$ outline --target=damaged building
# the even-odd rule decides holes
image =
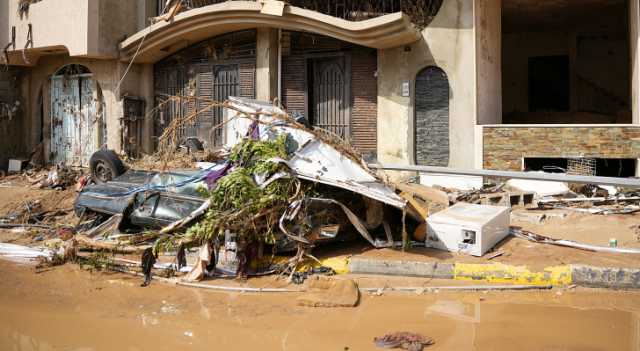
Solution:
[[[628,0],[371,0],[291,1],[149,0],[9,0],[0,2],[0,46],[3,50],[0,77],[0,167],[6,169],[7,158],[29,159],[39,152],[45,162],[87,166],[90,155],[103,146],[134,157],[155,151],[159,137],[173,118],[199,113],[197,122],[181,130],[182,139],[196,138],[208,149],[225,144],[220,126],[225,118],[221,107],[207,109],[207,101],[222,101],[235,96],[275,102],[294,116],[303,116],[313,125],[346,139],[371,162],[504,170],[543,170],[551,166],[605,176],[629,177],[639,175],[640,135],[640,84],[638,50],[640,19],[638,1]]]

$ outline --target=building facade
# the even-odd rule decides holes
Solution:
[[[86,166],[90,153],[103,145],[134,156],[154,151],[158,137],[173,118],[199,113],[196,123],[181,131],[184,137],[196,137],[212,148],[223,144],[222,134],[212,128],[224,120],[221,109],[205,109],[206,102],[240,96],[281,103],[290,114],[303,115],[314,125],[350,141],[368,160],[388,163],[510,170],[539,170],[549,166],[567,168],[577,159],[592,162],[595,175],[638,176],[640,152],[639,6],[637,0],[348,0],[250,1],[182,0],[182,8],[165,7],[165,0],[13,0],[0,2],[0,44],[8,69],[0,74],[0,158],[25,157],[40,146],[47,163],[64,162]],[[148,20],[175,10],[175,16]]]

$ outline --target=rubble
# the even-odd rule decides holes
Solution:
[[[510,230],[511,235],[533,242],[568,247],[589,251],[598,252],[620,253],[629,254],[640,254],[640,249],[627,248],[607,247],[584,244],[573,241],[554,239],[527,231],[517,227],[512,227]]]
[[[422,351],[424,347],[432,345],[436,342],[432,338],[420,334],[407,332],[397,332],[395,333],[387,334],[381,337],[374,338],[375,345],[380,348],[389,349],[399,348],[410,351]]]
[[[189,212],[183,212],[156,232],[148,235],[131,247],[123,240],[129,240],[131,235],[122,236],[121,221],[109,228],[107,238],[116,239],[111,241],[80,233],[78,237],[81,245],[97,248],[110,248],[132,252],[134,247],[153,246],[152,254],[155,258],[162,252],[183,248],[200,247],[200,255],[191,273],[186,277],[186,281],[196,281],[208,276],[218,260],[222,239],[233,233],[233,246],[236,259],[236,272],[241,278],[248,274],[248,263],[258,258],[256,253],[267,245],[279,252],[292,251],[297,252],[281,270],[292,278],[299,263],[308,258],[316,260],[309,252],[316,246],[327,241],[340,240],[342,229],[351,226],[375,247],[380,245],[369,231],[382,226],[382,208],[387,205],[403,212],[406,206],[405,201],[368,169],[362,160],[347,146],[329,136],[309,130],[288,118],[283,111],[269,104],[243,99],[231,99],[225,106],[236,115],[228,117],[225,128],[227,133],[236,137],[227,138],[228,152],[224,158],[216,158],[216,163],[198,162],[204,170],[187,173],[159,173],[131,170],[123,175],[124,179],[150,179],[150,183],[128,186],[125,191],[118,190],[119,183],[131,181],[118,178],[106,184],[86,186],[76,202],[76,212],[121,213],[126,220],[135,224],[150,223],[143,210],[153,193],[171,197],[177,194],[191,203]],[[159,159],[165,160],[171,144],[164,144]],[[393,246],[394,238],[386,224],[387,244]],[[171,133],[163,135],[168,140],[177,140]],[[142,251],[150,263],[148,247]]]

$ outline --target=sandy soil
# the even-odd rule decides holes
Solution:
[[[77,266],[65,265],[36,275],[32,268],[0,261],[0,315],[0,350],[9,350],[229,350],[375,350],[373,338],[393,331],[412,331],[433,337],[437,342],[430,350],[640,350],[640,293],[576,289],[512,293],[454,293],[362,295],[359,307],[334,309],[299,307],[295,303],[296,294],[260,294],[219,293],[203,290],[170,286],[156,282],[146,288],[138,287],[139,279],[121,275],[81,271]]]

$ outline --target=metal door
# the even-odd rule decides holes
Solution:
[[[128,156],[134,158],[138,158],[142,156],[143,146],[143,134],[145,115],[145,100],[125,96],[123,104],[123,147]]]
[[[349,140],[351,135],[350,126],[350,78],[345,68],[345,57],[335,57],[337,58],[318,59],[314,60],[313,68],[314,74],[313,80],[312,103],[313,111],[311,121],[313,126],[327,130],[337,135],[345,140]]]
[[[441,166],[447,167],[449,163],[449,83],[445,72],[437,67],[427,67],[418,74],[416,78],[415,101],[415,139],[416,165]]]
[[[62,162],[68,165],[85,167],[89,166],[89,159],[99,146],[100,128],[102,119],[97,110],[97,99],[94,95],[96,84],[89,73],[69,76],[52,76],[51,81],[51,128],[52,132],[51,143],[51,149],[53,156],[53,162],[57,163]]]
[[[198,68],[196,82],[198,99],[196,108],[199,114],[197,119],[193,126],[189,127],[191,131],[184,133],[190,136],[194,136],[201,140],[206,142],[209,148],[214,148],[222,145],[224,143],[221,124],[223,120],[224,109],[220,107],[209,108],[212,101],[223,102],[227,100],[230,96],[237,96],[239,87],[239,68],[237,64],[227,64],[225,65],[204,65]]]

